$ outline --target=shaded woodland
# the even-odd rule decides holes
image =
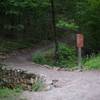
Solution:
[[[84,34],[85,36],[85,52],[88,53],[95,52],[95,53],[99,52],[100,48],[100,36],[100,27],[99,29],[100,21],[100,0],[62,0],[64,1],[58,0],[54,0],[54,5],[53,10],[55,14],[55,19],[56,33],[56,37],[53,31],[53,24],[54,24],[52,20],[53,18],[52,13],[53,15],[52,8],[52,0],[5,0],[0,0],[0,42],[1,48],[0,46],[0,51],[5,51],[11,49],[11,50],[16,49],[28,47],[31,47],[32,45],[45,40],[47,41],[48,40],[50,41],[55,40],[55,37],[59,38],[64,37],[69,34],[75,35],[76,33],[80,32]]]

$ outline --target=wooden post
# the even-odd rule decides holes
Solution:
[[[82,69],[82,48],[78,48],[78,65],[79,69]]]
[[[84,38],[83,34],[79,33],[78,35],[77,33],[77,42],[78,54],[78,68],[82,70],[83,69],[82,64],[82,48],[84,45]]]

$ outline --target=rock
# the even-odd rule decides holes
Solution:
[[[40,80],[45,83],[47,78],[48,77],[44,74],[40,74],[39,76],[39,80]]]
[[[61,68],[58,67],[53,67],[53,70],[57,71]]]
[[[47,65],[45,65],[43,66],[49,69],[51,69],[51,66]]]
[[[2,84],[0,84],[1,88],[2,87],[12,88],[10,89],[17,88],[15,87],[19,85],[22,86],[23,89],[26,90],[32,90],[32,85],[35,84],[36,78],[37,77],[39,77],[37,75],[30,73],[26,73],[26,72],[19,69],[20,70],[16,70],[8,69],[10,70],[2,68],[0,70],[0,83],[2,80]]]
[[[52,89],[52,86],[50,85],[45,85],[43,91],[48,91]]]

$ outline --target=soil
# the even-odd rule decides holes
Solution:
[[[18,53],[18,54],[10,56],[9,59],[5,60],[4,62],[7,66],[7,67],[26,70],[29,72],[38,74],[46,76],[45,77],[49,84],[52,80],[55,81],[55,85],[49,91],[33,92],[26,91],[22,93],[19,100],[100,100],[100,71],[85,71],[81,72],[77,71],[70,72],[64,71],[58,71],[54,69],[49,69],[41,65],[36,64],[31,61],[31,52],[29,55],[24,53]]]

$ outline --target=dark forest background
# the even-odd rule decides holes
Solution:
[[[42,42],[40,41],[45,41],[45,42],[49,41],[53,41],[55,36],[53,30],[52,15],[51,4],[51,0],[0,0],[0,51],[9,51],[18,49],[23,48],[25,48],[32,47],[34,43],[35,44]],[[84,49],[86,53],[88,53],[95,52],[95,53],[99,52],[100,48],[100,0],[54,0],[54,4],[55,18],[57,33],[56,31],[58,40],[66,36],[65,40],[71,41],[73,42],[72,37],[71,39],[67,38],[68,35],[75,38],[75,34],[79,32],[81,32],[84,34],[85,38],[85,45]]]

